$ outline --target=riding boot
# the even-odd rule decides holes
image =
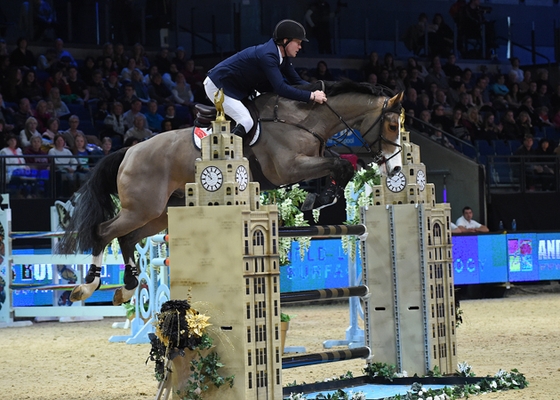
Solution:
[[[232,129],[231,133],[243,138],[247,133],[244,126],[240,124],[238,124]]]

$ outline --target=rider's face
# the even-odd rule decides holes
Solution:
[[[291,57],[295,57],[301,48],[301,45],[302,41],[298,39],[293,39],[286,45],[285,50],[286,56]]]

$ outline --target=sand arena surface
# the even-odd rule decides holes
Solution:
[[[46,322],[27,327],[0,329],[0,400],[40,399],[45,400],[125,400],[154,399],[158,383],[153,376],[153,363],[146,364],[150,345],[130,345],[108,342],[109,336],[125,334],[122,329],[112,329],[112,323],[122,320],[108,317],[102,321],[73,323]],[[480,399],[532,399],[539,400],[560,399],[560,293],[520,293],[503,299],[470,300],[460,303],[464,313],[464,323],[457,331],[458,361],[468,361],[478,376],[493,375],[500,369],[510,370],[516,368],[527,376],[530,386],[523,390],[488,394]],[[287,313],[297,316],[292,320],[286,346],[305,346],[308,352],[322,351],[322,340],[344,338],[349,322],[348,306],[343,304],[324,306],[289,307]],[[352,371],[356,377],[362,375],[363,359],[285,370],[283,374],[283,382],[312,382]]]

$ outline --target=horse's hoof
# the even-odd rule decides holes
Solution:
[[[113,305],[118,306],[123,304],[127,302],[134,296],[135,292],[135,291],[137,289],[129,290],[124,287],[121,287],[116,290],[115,291],[113,298]]]
[[[309,211],[313,209],[314,208],[314,204],[317,197],[317,194],[313,193],[308,193],[301,207],[301,211]]]

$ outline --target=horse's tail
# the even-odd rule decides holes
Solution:
[[[58,252],[65,254],[90,251],[94,254],[99,254],[106,244],[102,243],[97,231],[99,224],[114,217],[117,213],[119,208],[115,197],[117,193],[117,173],[128,148],[124,148],[102,158],[93,169],[89,178],[73,196],[74,208],[64,234],[58,243]]]

